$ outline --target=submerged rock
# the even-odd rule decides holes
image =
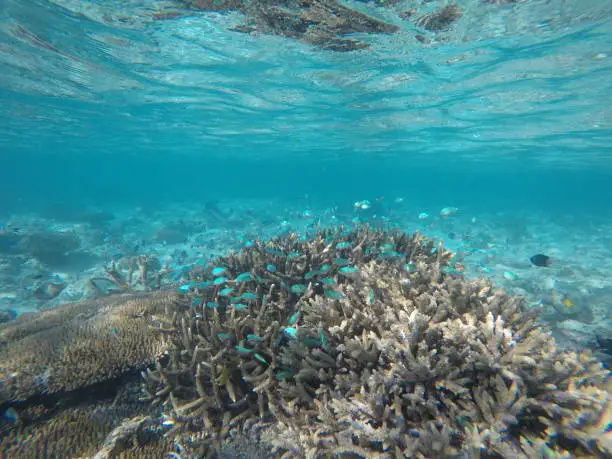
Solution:
[[[296,0],[274,1],[260,0],[256,1],[240,0],[188,0],[183,2],[195,10],[224,12],[239,11],[247,17],[246,23],[232,29],[239,32],[270,34],[297,39],[324,49],[339,51],[349,51],[368,47],[368,43],[345,37],[350,34],[357,33],[387,34],[395,32],[400,28],[393,24],[375,19],[365,14],[344,6],[333,0]]]

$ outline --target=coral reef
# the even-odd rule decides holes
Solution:
[[[72,390],[117,377],[130,369],[142,368],[161,356],[165,350],[165,341],[162,335],[151,333],[149,326],[155,315],[163,314],[173,303],[173,294],[159,293],[147,295],[117,295],[106,298],[65,305],[59,308],[47,310],[35,315],[24,315],[0,327],[0,399],[11,400],[24,400],[36,394]]]
[[[18,421],[4,432],[0,453],[10,456],[43,452],[49,456],[62,447],[72,455],[102,457],[153,457],[169,453],[182,457],[214,457],[232,450],[227,441],[252,447],[253,457],[374,457],[455,458],[610,457],[612,440],[608,427],[612,419],[610,373],[590,353],[559,350],[547,330],[536,322],[538,309],[526,309],[521,298],[506,295],[484,280],[465,280],[458,274],[450,252],[420,235],[358,227],[322,230],[310,235],[291,234],[265,242],[252,240],[242,249],[191,271],[179,291],[109,296],[99,300],[69,305],[0,325],[0,394],[4,409],[15,410]],[[95,387],[112,379],[118,393],[110,403],[106,392]],[[49,401],[50,394],[59,400],[48,413],[37,407],[40,398]],[[87,405],[76,405],[75,392],[86,390],[92,395]],[[142,369],[142,387],[129,379],[133,369]],[[86,427],[75,433],[75,421]],[[84,409],[92,418],[83,420]]]
[[[612,415],[609,372],[589,354],[559,351],[550,335],[536,323],[536,311],[526,311],[521,299],[496,292],[483,280],[467,281],[451,274],[450,253],[419,237],[367,229],[352,231],[322,231],[311,239],[292,236],[254,245],[241,253],[224,257],[179,290],[185,293],[184,311],[160,321],[160,328],[174,331],[168,359],[144,373],[149,398],[170,408],[174,433],[192,438],[196,435],[218,444],[234,426],[256,419],[276,422],[264,438],[286,457],[323,457],[329,455],[367,457],[490,457],[523,458],[548,455],[595,457],[612,453],[607,426]]]

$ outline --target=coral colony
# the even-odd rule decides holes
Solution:
[[[242,453],[248,457],[375,458],[474,458],[609,457],[612,453],[610,374],[589,352],[560,351],[546,329],[536,323],[537,309],[528,309],[521,298],[508,296],[483,279],[467,280],[452,270],[451,253],[421,235],[363,228],[322,230],[308,237],[292,234],[267,241],[256,241],[195,271],[174,290],[133,294],[121,293],[67,305],[0,325],[0,396],[4,419],[0,447],[1,457],[215,457]]]

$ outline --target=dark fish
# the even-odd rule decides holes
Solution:
[[[552,258],[543,254],[536,254],[530,258],[531,263],[532,263],[537,266],[542,267],[550,267],[552,264]]]
[[[596,335],[595,337],[596,339],[596,347],[599,351],[607,354],[612,355],[612,339],[608,338],[602,338]]]

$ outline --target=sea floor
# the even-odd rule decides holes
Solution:
[[[539,214],[519,213],[475,213],[463,208],[420,209],[397,197],[324,206],[304,201],[240,200],[221,200],[202,203],[185,202],[164,208],[78,209],[62,204],[30,214],[0,215],[0,321],[6,321],[17,315],[118,291],[143,290],[178,286],[190,270],[230,251],[239,250],[251,241],[293,232],[301,234],[326,226],[367,224],[411,232],[418,231],[429,237],[442,240],[445,246],[455,253],[451,275],[489,278],[498,288],[525,297],[528,306],[542,308],[541,319],[548,324],[562,346],[609,351],[600,344],[612,338],[612,221],[577,219],[571,216],[545,219]],[[551,267],[536,267],[529,258],[539,252],[553,259]]]

